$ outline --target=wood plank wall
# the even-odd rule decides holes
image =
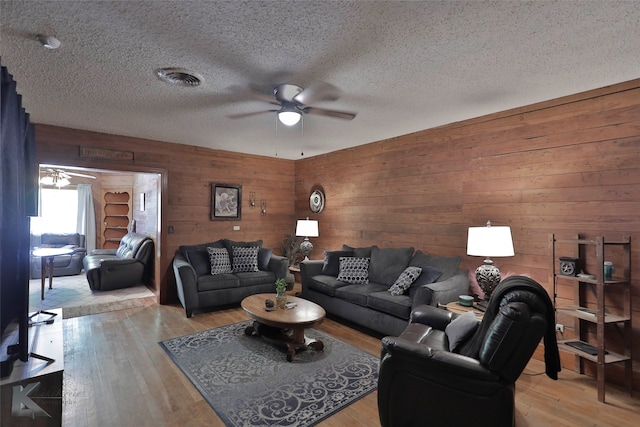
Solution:
[[[336,250],[344,243],[354,246],[377,245],[381,247],[411,246],[433,254],[463,256],[463,267],[474,270],[482,261],[478,258],[466,256],[466,239],[468,226],[482,226],[490,219],[494,225],[508,225],[512,228],[516,257],[495,259],[502,271],[528,275],[543,284],[551,295],[549,233],[556,233],[563,237],[603,235],[611,240],[630,234],[632,241],[634,385],[637,390],[640,384],[640,129],[640,79],[621,84],[357,147],[296,161],[296,216],[318,219],[320,237],[313,239],[314,249],[311,258],[321,258],[324,250]],[[314,186],[324,187],[327,207],[320,215],[312,214],[308,206],[309,194]],[[606,372],[618,382],[623,381],[620,366],[609,366]],[[567,305],[572,292],[562,288],[558,302]],[[573,320],[558,319],[568,325],[564,336],[571,337]],[[563,362],[573,368],[574,358],[563,354]],[[608,302],[619,303],[619,295],[614,294]]]
[[[36,128],[37,163],[74,166],[103,169],[158,173],[162,175],[162,197],[160,283],[160,302],[178,302],[171,263],[174,254],[180,245],[197,244],[228,238],[239,241],[262,239],[265,247],[272,247],[278,254],[284,234],[295,230],[294,205],[294,161],[220,151],[185,145],[161,142],[38,124]],[[239,184],[243,186],[242,216],[240,221],[210,221],[210,186],[212,182]],[[134,161],[93,159],[80,157],[80,146],[134,152]],[[250,209],[248,201],[250,191],[255,191],[257,200],[263,199],[267,200],[267,216],[261,216],[259,206]],[[240,225],[240,231],[233,231],[233,225]],[[171,225],[175,231],[170,234],[166,231]]]

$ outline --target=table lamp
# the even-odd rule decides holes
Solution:
[[[310,220],[307,216],[306,220],[297,220],[296,235],[300,237],[304,236],[305,238],[300,245],[300,250],[304,256],[304,260],[308,260],[313,247],[312,243],[310,242],[309,237],[319,237],[318,228],[318,220]]]
[[[485,307],[495,287],[501,282],[501,274],[499,269],[493,265],[492,257],[507,257],[514,256],[514,250],[510,227],[506,226],[492,226],[490,221],[487,221],[486,227],[469,227],[468,231],[467,254],[473,256],[481,256],[485,257],[484,264],[477,268],[475,273],[478,284],[485,294],[485,301],[478,304]]]

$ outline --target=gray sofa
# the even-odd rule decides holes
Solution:
[[[180,247],[173,259],[173,268],[175,276],[178,296],[188,318],[192,316],[194,311],[238,303],[247,296],[259,293],[275,293],[275,281],[280,278],[285,278],[288,271],[289,263],[287,258],[273,254],[272,249],[262,247],[262,240],[250,242],[238,242],[227,239],[221,239],[214,242]]]
[[[84,258],[84,267],[89,285],[92,290],[111,290],[146,284],[150,282],[153,273],[154,243],[152,239],[142,234],[131,232],[122,237],[118,249],[96,249]]]
[[[361,248],[354,248],[344,245],[341,251],[325,251],[325,260],[307,260],[300,263],[302,290],[302,297],[320,305],[329,313],[381,334],[398,336],[407,326],[412,309],[421,304],[435,306],[457,300],[460,295],[467,295],[469,287],[468,271],[459,268],[461,257],[445,257],[431,255],[418,251],[414,254],[414,248],[395,248],[381,249],[376,246]],[[347,266],[350,257],[353,264],[357,260],[368,259],[366,283],[358,274]],[[397,281],[405,286],[417,275],[417,277],[405,291],[398,295],[392,295],[390,290]],[[346,266],[341,272],[341,264]]]
[[[86,254],[85,237],[83,234],[75,233],[44,233],[40,236],[31,236],[32,246],[44,248],[65,248],[70,249],[74,252],[68,255],[60,255],[53,258],[53,275],[54,277],[80,274],[83,268],[83,260]],[[30,279],[41,278],[41,261],[40,257],[31,256],[30,271]],[[48,270],[44,273],[48,276]]]

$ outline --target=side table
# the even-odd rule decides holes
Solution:
[[[471,311],[475,314],[478,319],[482,319],[484,315],[484,311],[480,310],[473,306],[465,306],[461,305],[458,301],[454,301],[444,305],[440,305],[440,307],[457,314],[462,314],[466,312]]]
[[[47,268],[48,266],[49,282],[49,289],[52,289],[54,261],[55,256],[73,254],[73,249],[59,248],[37,248],[32,251],[32,255],[41,258],[41,300],[44,300],[45,284],[45,279],[47,272]]]

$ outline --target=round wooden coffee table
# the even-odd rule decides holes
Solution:
[[[245,328],[245,334],[259,336],[270,342],[287,347],[287,361],[291,362],[297,350],[304,349],[311,347],[318,352],[325,348],[322,341],[305,337],[304,330],[318,325],[324,320],[326,313],[322,307],[310,301],[293,296],[287,296],[287,302],[297,304],[293,308],[277,309],[270,311],[265,310],[265,299],[275,300],[275,294],[257,294],[242,299],[241,306],[244,310],[254,321],[253,325]]]

